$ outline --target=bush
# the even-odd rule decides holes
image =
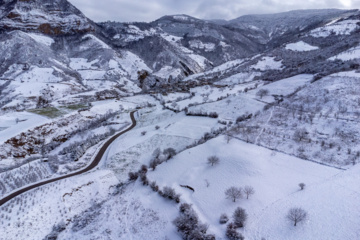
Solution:
[[[240,228],[243,227],[247,218],[247,214],[245,210],[245,209],[238,207],[235,211],[233,215],[234,224],[235,226]]]
[[[196,213],[189,204],[184,203],[180,205],[180,214],[173,222],[173,223],[176,227],[178,232],[179,232],[183,239],[188,240],[214,240],[216,236],[212,235],[206,235],[207,229],[208,229],[208,225],[204,224],[199,221],[198,216]]]
[[[131,181],[136,181],[137,180],[139,175],[138,174],[137,172],[129,172],[128,174],[130,182]]]
[[[226,214],[222,214],[220,217],[219,223],[222,224],[226,224],[229,220],[228,216]]]
[[[158,192],[159,190],[159,188],[155,181],[154,181],[150,183],[150,187],[153,191]]]
[[[244,238],[241,233],[237,232],[236,227],[233,223],[231,223],[227,225],[226,235],[229,240],[244,240]]]

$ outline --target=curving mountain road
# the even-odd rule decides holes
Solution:
[[[77,172],[71,173],[71,174],[52,179],[42,182],[36,183],[34,184],[21,189],[0,200],[0,206],[4,205],[6,203],[16,197],[28,191],[41,186],[54,182],[64,179],[72,177],[89,171],[95,168],[100,162],[105,152],[112,142],[121,135],[129,131],[135,127],[136,125],[136,121],[134,115],[135,111],[134,111],[130,113],[132,124],[132,125],[128,128],[121,132],[115,135],[105,142],[95,157],[92,163],[85,168]]]

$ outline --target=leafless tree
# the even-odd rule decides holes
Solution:
[[[230,135],[230,133],[226,133],[225,135],[225,139],[227,142],[228,144],[233,138],[234,137]]]
[[[307,134],[307,130],[304,128],[300,128],[302,129],[298,129],[294,132],[293,139],[298,142],[302,141],[305,137],[306,139]]]
[[[228,188],[225,192],[225,194],[227,199],[232,199],[234,203],[238,198],[239,200],[242,196],[242,190],[241,188],[233,187],[235,186]]]
[[[252,196],[255,192],[254,188],[251,186],[245,186],[244,189],[244,193],[246,194],[247,198],[248,199],[251,194]]]
[[[307,212],[301,208],[291,208],[289,211],[287,216],[288,220],[294,223],[294,226],[296,226],[298,222],[300,222],[306,219],[307,217]]]
[[[259,96],[261,100],[265,95],[266,97],[269,93],[269,90],[265,89],[260,89],[256,94],[256,96]]]
[[[211,164],[211,166],[218,164],[220,160],[219,159],[217,156],[211,156],[209,157],[208,158],[208,164]]]

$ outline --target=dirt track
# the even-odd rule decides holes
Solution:
[[[0,206],[4,205],[6,203],[17,196],[28,191],[38,187],[41,186],[64,179],[72,177],[89,171],[93,169],[98,165],[102,158],[105,152],[112,142],[121,135],[129,131],[135,127],[136,125],[136,121],[134,115],[135,111],[134,111],[129,114],[131,115],[130,116],[132,121],[132,125],[130,127],[123,131],[115,135],[110,139],[105,142],[95,157],[92,163],[84,169],[80,170],[81,171],[76,172],[63,176],[45,181],[28,186],[19,190],[0,200]]]

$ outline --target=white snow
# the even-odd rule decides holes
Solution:
[[[189,43],[191,48],[199,49],[203,50],[207,52],[210,52],[215,50],[216,46],[214,43],[204,43],[199,40],[191,40]]]
[[[327,37],[331,35],[331,34],[340,35],[349,35],[358,28],[357,22],[358,24],[359,20],[343,20],[345,21],[335,22],[330,25],[326,25],[326,26],[315,29],[310,32],[310,35],[314,37]]]
[[[314,46],[313,46],[302,41],[299,41],[299,42],[287,44],[285,48],[288,50],[297,51],[301,52],[304,51],[310,51],[319,49],[318,47]]]
[[[265,149],[233,139],[227,144],[223,137],[219,137],[204,144],[181,153],[168,163],[158,166],[155,172],[149,172],[149,180],[154,180],[160,185],[172,186],[180,194],[182,199],[193,205],[203,222],[210,224],[209,232],[214,233],[221,239],[225,239],[225,233],[226,225],[219,225],[219,218],[222,213],[226,213],[230,218],[236,206],[245,208],[249,216],[244,229],[240,231],[245,235],[246,239],[259,239],[263,236],[267,239],[330,239],[335,235],[337,239],[353,239],[359,232],[356,222],[358,214],[353,210],[356,203],[360,198],[358,193],[359,187],[352,184],[350,189],[337,186],[339,170],[308,162],[280,153]],[[249,200],[241,199],[234,203],[225,197],[224,191],[231,186],[242,187],[246,185],[253,186],[256,192]],[[309,212],[309,220],[295,228],[286,219],[287,210],[295,206],[300,206]],[[220,159],[220,163],[212,167],[205,162],[210,155],[217,155]],[[196,189],[194,193],[179,186],[181,184],[190,186]],[[338,221],[333,221],[332,215],[341,220],[341,232],[337,226]],[[300,191],[298,185],[301,181],[306,184],[306,190]],[[342,204],[343,192],[347,198],[350,204]],[[347,223],[352,231],[346,231]],[[205,180],[209,181],[209,187],[206,186]],[[359,205],[354,209],[360,209]],[[329,225],[334,227],[328,228]]]
[[[27,33],[28,35],[36,41],[40,43],[50,47],[55,41],[51,38],[47,36],[40,34],[31,33]]]
[[[360,57],[360,45],[357,46],[352,48],[337,55],[330,58],[328,59],[331,60],[341,60],[346,61],[355,59],[359,59]]]
[[[177,20],[187,21],[189,18],[187,16],[181,15],[174,15],[173,18]]]
[[[107,49],[111,49],[108,45],[93,35],[91,34],[87,34],[81,38],[84,40],[88,40],[88,42],[86,45],[82,45],[79,47],[83,50],[85,50],[91,48],[98,48]],[[90,39],[93,41],[89,41]]]
[[[117,62],[121,65],[122,69],[123,69],[129,74],[131,79],[134,80],[136,80],[138,76],[137,72],[140,70],[145,70],[149,72],[150,73],[152,73],[152,70],[147,66],[143,60],[136,55],[129,51],[124,51],[122,52],[122,56],[121,58],[117,58],[116,61]]]
[[[0,116],[0,130],[0,144],[2,144],[7,140],[19,134],[37,126],[44,124],[50,121],[48,118],[35,114],[27,112],[16,112],[12,113],[8,113],[1,115]],[[16,120],[18,120],[18,123],[16,123]]]
[[[91,66],[94,64],[98,62],[98,60],[94,60],[90,62],[88,62],[88,60],[84,58],[70,58],[70,64],[69,64],[71,68],[75,70],[92,69],[97,69],[98,67]]]
[[[241,84],[253,81],[254,77],[262,75],[258,72],[250,71],[252,72],[242,72],[229,77],[215,83],[218,85],[226,85]]]
[[[217,74],[220,72],[225,72],[229,69],[233,68],[242,64],[245,61],[242,59],[235,59],[237,60],[230,61],[216,67],[212,69],[202,73],[194,74],[184,79],[183,81],[195,80],[197,78],[207,76],[205,75]]]
[[[189,57],[195,61],[201,68],[205,69],[207,65],[206,66],[206,62],[209,62],[206,58],[200,55],[194,54],[189,54]]]
[[[182,73],[180,69],[176,69],[172,67],[168,66],[165,66],[158,71],[152,74],[161,78],[168,79],[171,75],[174,78],[178,77]]]
[[[253,69],[258,70],[264,71],[267,70],[279,70],[283,67],[282,62],[283,61],[275,61],[275,57],[271,57],[265,56],[256,64],[252,66]]]
[[[169,42],[176,43],[177,43],[183,39],[182,37],[179,37],[165,33],[161,33],[163,34],[160,34],[160,36]]]
[[[281,80],[265,85],[262,86],[249,92],[249,94],[255,97],[256,93],[261,89],[266,89],[269,91],[269,95],[262,98],[263,101],[268,101],[272,103],[273,99],[272,95],[279,95],[286,96],[293,93],[296,89],[305,85],[310,82],[313,78],[313,75],[309,74],[299,74],[301,75],[296,75],[296,76]]]

